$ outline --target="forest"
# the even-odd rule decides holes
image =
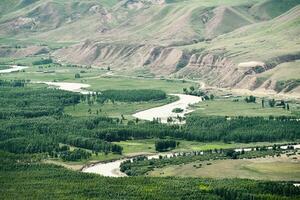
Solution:
[[[142,199],[156,199],[177,200],[181,199],[214,200],[247,200],[251,199],[268,200],[276,200],[280,199],[291,200],[299,199],[300,195],[300,188],[292,186],[292,183],[285,182],[257,181],[244,179],[226,179],[222,180],[198,178],[180,178],[170,177],[166,178],[136,177],[114,178],[100,176],[72,171],[59,166],[39,163],[41,157],[37,155],[21,154],[14,154],[0,151],[0,198],[3,199],[99,199]]]
[[[14,153],[47,153],[52,156],[56,157],[60,157],[64,160],[72,154],[70,151],[61,149],[59,144],[66,144],[81,148],[92,150],[94,152],[113,152],[118,154],[122,154],[122,147],[96,138],[90,138],[93,126],[110,123],[112,125],[114,124],[113,120],[105,117],[100,117],[91,120],[83,118],[73,118],[68,116],[63,113],[64,106],[79,104],[80,98],[79,94],[54,89],[36,88],[25,87],[24,85],[16,87],[14,83],[8,83],[3,83],[0,89],[0,100],[1,104],[0,115],[0,149]],[[83,156],[72,156],[79,159],[88,157],[84,149],[75,153],[80,154]]]
[[[35,88],[31,88],[23,85],[16,87],[14,83],[9,84],[5,82],[0,88],[0,121],[1,119],[0,128],[1,133],[0,138],[0,149],[15,153],[28,153],[47,152],[57,156],[58,147],[60,143],[74,146],[80,148],[88,149],[94,152],[113,152],[118,154],[122,154],[122,147],[111,143],[112,142],[134,139],[140,139],[157,138],[164,139],[169,138],[202,141],[246,142],[267,141],[294,140],[300,138],[299,122],[292,117],[271,117],[267,118],[257,117],[237,117],[233,118],[221,117],[208,117],[188,116],[185,125],[162,124],[156,121],[150,122],[136,122],[125,124],[119,118],[110,118],[105,116],[89,117],[72,117],[63,113],[64,106],[71,105],[76,105],[83,98],[78,94],[53,89]]]

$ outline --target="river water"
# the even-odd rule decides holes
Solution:
[[[85,94],[93,93],[90,91],[88,91],[84,89],[90,87],[90,85],[88,84],[77,83],[63,82],[45,82],[39,81],[34,83],[42,83],[47,84],[47,85],[56,87],[61,90],[69,91],[74,92]]]
[[[202,101],[202,97],[192,96],[193,95],[175,94],[169,94],[171,95],[179,97],[179,100],[175,102],[169,104],[139,112],[134,114],[133,116],[140,119],[145,120],[151,121],[155,118],[160,118],[162,123],[167,123],[167,121],[168,117],[172,117],[174,118],[178,116],[182,117],[186,114],[195,111],[189,107],[191,105]],[[184,111],[180,113],[175,113],[171,111],[176,108],[180,108]]]
[[[25,66],[19,66],[13,65],[15,66],[11,66],[11,68],[2,70],[0,70],[0,74],[3,73],[3,74],[6,73],[16,72],[24,69],[29,68]]]

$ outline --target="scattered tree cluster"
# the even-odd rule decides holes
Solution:
[[[46,58],[48,59],[43,59],[32,62],[33,65],[44,65],[53,63],[53,60],[50,58]]]
[[[176,148],[177,144],[178,143],[174,140],[159,140],[155,141],[155,150],[161,152]]]
[[[215,98],[213,94],[209,94],[207,91],[203,91],[199,88],[194,88],[196,87],[192,86],[189,88],[183,88],[183,90],[184,94],[196,96],[203,97],[205,101],[206,100],[214,100],[214,98]]]
[[[256,97],[251,95],[250,96],[245,98],[245,101],[248,103],[256,103]]]

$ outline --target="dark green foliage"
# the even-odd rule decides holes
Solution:
[[[139,90],[106,90],[101,92],[100,97],[101,98],[117,101],[132,102],[144,101],[157,100],[165,99],[166,97],[166,93],[162,91],[159,90],[143,89]]]
[[[19,87],[9,86],[5,83],[6,86],[0,87],[0,149],[15,153],[40,153],[45,152],[52,156],[57,155],[62,151],[59,147],[59,143],[64,143],[83,148],[89,149],[98,152],[112,152],[122,154],[122,147],[99,139],[95,138],[95,127],[113,126],[115,123],[113,119],[105,117],[100,117],[87,119],[81,118],[72,118],[63,114],[63,108],[67,105],[76,105],[80,100],[80,94],[53,89]]]
[[[35,61],[31,64],[36,65],[44,65],[53,63],[53,61],[50,57],[49,59],[43,59],[36,61]]]
[[[117,126],[111,126],[101,129],[97,129],[96,134],[98,138],[107,140],[108,141],[114,141],[127,140],[132,138],[139,139],[154,138],[152,137],[160,138],[171,137],[181,139],[201,141],[222,141],[249,142],[268,141],[289,140],[300,139],[300,123],[292,117],[281,117],[266,119],[262,117],[233,117],[229,119],[225,117],[208,117],[188,116],[186,122],[186,124],[181,126],[177,125],[171,125],[161,124],[155,121],[153,122],[140,123],[135,125],[125,126],[121,125]]]
[[[18,155],[0,152],[0,199],[104,199],[139,199],[176,200],[184,199],[195,200],[247,200],[251,199],[268,200],[282,199],[289,200],[295,200],[300,198],[300,189],[292,185],[292,183],[282,182],[261,181],[234,179],[217,180],[196,178],[179,178],[171,177],[165,178],[143,177],[133,177],[115,178],[103,177],[96,175],[77,172],[68,170],[58,166],[42,164],[38,163],[39,158],[22,154]]]
[[[180,108],[174,108],[172,111],[172,112],[177,113],[182,113],[184,110]]]
[[[250,96],[245,98],[245,101],[248,103],[256,103],[256,97],[251,95]]]
[[[22,116],[27,118],[32,117],[47,116],[56,114],[57,115],[61,115],[63,111],[63,106],[79,103],[80,97],[78,94],[74,93],[57,90],[51,89],[38,89],[24,88],[24,81],[17,84],[23,86],[17,87],[15,86],[16,82],[2,82],[5,86],[0,88],[0,100],[1,104],[0,115],[0,119],[9,119],[9,118]],[[11,84],[7,87],[7,83]]]
[[[239,117],[227,119],[226,117],[217,117],[205,118],[194,116],[190,116],[192,117],[187,117],[186,124],[186,133],[184,137],[189,140],[208,141],[218,141],[216,140],[243,142],[271,141],[282,140],[293,140],[300,137],[300,126],[299,122],[292,117],[285,117],[285,116],[274,118],[270,120],[262,117]]]
[[[24,80],[14,80],[8,81],[4,80],[0,80],[0,87],[24,87],[26,83],[26,81]]]
[[[113,144],[105,141],[93,138],[88,138],[80,136],[73,136],[67,135],[62,141],[63,143],[78,147],[79,147],[95,151],[96,152],[109,152],[111,151],[120,154],[122,153],[122,147],[118,145]]]
[[[76,73],[75,76],[76,79],[81,77],[79,73]]]
[[[36,153],[49,152],[57,150],[59,147],[58,143],[56,143],[50,140],[50,141],[44,139],[40,137],[30,138],[21,137],[17,138],[14,138],[3,141],[0,142],[0,149],[10,152],[15,153]]]
[[[84,150],[80,149],[76,149],[73,151],[64,151],[60,153],[60,157],[65,161],[75,161],[84,159],[88,159],[91,155],[92,154]]]
[[[201,91],[198,87],[197,89],[193,86],[192,85],[189,89],[185,88],[183,88],[183,92],[188,95],[199,96],[203,96],[207,94],[203,91]]]
[[[275,99],[272,99],[267,102],[269,102],[269,106],[272,107],[274,107],[276,103]]]
[[[155,141],[155,150],[160,152],[170,150],[168,149],[172,149],[176,148],[177,142],[174,140],[159,140]]]

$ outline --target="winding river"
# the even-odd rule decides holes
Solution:
[[[192,96],[193,95],[175,94],[169,94],[171,95],[179,97],[179,100],[175,102],[169,104],[139,112],[134,114],[133,116],[140,119],[152,121],[154,117],[155,118],[160,118],[162,123],[167,123],[167,118],[170,117],[174,117],[174,118],[178,116],[182,117],[186,114],[195,111],[190,108],[190,105],[197,103],[202,101],[202,97]],[[176,108],[180,108],[184,111],[180,113],[175,113],[171,111]]]
[[[121,177],[128,176],[120,171],[120,167],[121,163],[128,160],[132,160],[134,158],[139,156],[136,156],[132,158],[127,158],[104,163],[104,162],[99,163],[86,166],[81,170],[82,172],[89,173],[99,174],[99,175],[111,177]],[[166,154],[159,153],[161,154],[157,154],[145,156],[149,159],[159,159],[159,155],[164,156],[170,157],[174,155],[178,155],[180,153],[164,153]],[[284,145],[280,146],[281,149],[287,149],[288,147],[289,146],[293,146],[294,149],[300,149],[300,144],[296,144],[298,145]],[[246,148],[248,149],[244,149],[244,151],[252,151],[252,148]],[[236,152],[242,151],[242,149],[235,149]],[[271,149],[273,147],[268,147],[268,149]],[[204,152],[201,152],[201,154],[204,154]]]
[[[134,158],[139,156],[136,156],[132,158],[127,158],[113,161],[104,163],[99,163],[91,165],[85,167],[80,171],[87,173],[91,173],[98,174],[103,176],[114,177],[121,177],[128,176],[120,171],[120,167],[121,163],[128,160],[132,160]],[[169,157],[175,154],[176,155],[179,153],[169,153],[167,154],[157,154],[145,156],[149,159],[159,159],[159,156],[165,156]]]
[[[202,101],[202,98],[194,96],[181,94],[169,94],[171,95],[178,96],[179,100],[175,102],[162,106],[150,109],[136,113],[133,116],[140,119],[147,120],[153,120],[153,118],[160,118],[162,123],[167,123],[167,117],[174,117],[179,116],[183,117],[185,114],[195,111],[189,107],[191,105]],[[121,177],[128,176],[120,171],[120,167],[121,163],[125,161],[134,158],[124,158],[118,160],[107,162],[102,162],[95,164],[89,165],[84,167],[81,171],[87,173],[93,173],[98,174],[103,176],[114,177]],[[58,82],[44,82],[40,81],[34,83],[43,83],[52,86],[57,87],[62,90],[74,92],[78,92],[84,94],[92,93],[84,89],[91,86],[87,84],[76,83]],[[0,70],[0,74],[3,73],[9,73],[19,71],[28,68],[24,66],[12,66],[8,69]],[[165,154],[156,154],[147,156],[148,159],[158,159],[160,155],[170,157],[174,155],[178,155],[178,153],[169,153]],[[172,112],[174,108],[179,108],[183,109],[183,112],[177,113]],[[252,151],[251,147],[246,149],[235,149],[235,151]],[[300,149],[300,144],[295,145],[291,145],[296,149]],[[288,149],[288,145],[284,145],[279,148]],[[294,184],[295,186],[299,186],[300,184]],[[271,147],[267,147],[270,149]]]
[[[0,74],[3,73],[7,73],[16,72],[27,68],[29,68],[25,66],[21,66],[13,65],[15,66],[12,66],[8,69],[0,70]]]
[[[77,83],[63,82],[45,82],[39,81],[34,83],[40,83],[47,84],[47,85],[56,87],[61,90],[69,91],[74,92],[85,94],[88,94],[92,92],[84,89],[90,87],[90,85],[88,84]]]

